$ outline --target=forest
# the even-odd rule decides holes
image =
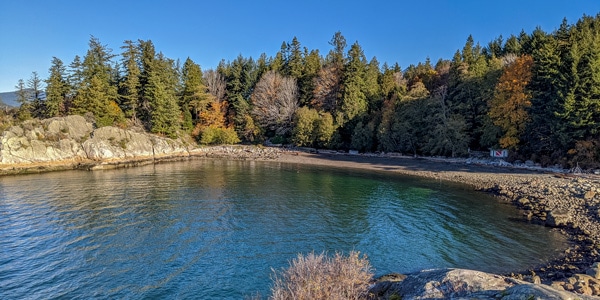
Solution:
[[[461,157],[472,151],[510,149],[510,160],[532,160],[545,166],[559,164],[564,167],[600,168],[600,15],[583,17],[570,25],[565,18],[555,31],[548,33],[539,28],[505,38],[500,36],[483,46],[468,36],[462,49],[458,49],[450,60],[441,59],[434,63],[429,60],[402,69],[399,65],[380,64],[375,57],[368,60],[358,42],[349,45],[341,32],[336,32],[329,43],[331,47],[327,55],[304,47],[297,38],[282,43],[280,51],[271,56],[264,54],[257,58],[239,56],[232,61],[221,61],[216,69],[204,70],[188,57],[184,62],[165,57],[150,40],[124,41],[117,54],[93,36],[89,39],[89,48],[83,57],[77,56],[67,65],[60,59],[53,56],[48,79],[41,79],[35,71],[27,81],[19,80],[16,86],[19,108],[2,112],[0,118],[0,130],[32,118],[47,118],[75,114],[93,117],[97,126],[141,127],[150,132],[175,138],[185,135],[194,137],[200,144],[268,143],[365,152],[398,152],[407,155]]]

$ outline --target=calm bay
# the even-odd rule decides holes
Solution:
[[[525,223],[515,208],[488,195],[476,192],[465,186],[384,173],[268,162],[213,160],[192,160],[124,169],[88,172],[72,171],[30,175],[0,177],[0,299],[105,298],[137,298],[239,299],[259,293],[268,294],[272,269],[281,269],[300,253],[345,252],[355,250],[367,255],[377,276],[392,272],[410,272],[431,268],[455,267],[497,272],[521,270],[538,264],[556,255],[566,244],[564,237],[550,229]]]

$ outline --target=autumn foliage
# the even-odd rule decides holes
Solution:
[[[531,105],[531,95],[527,92],[526,88],[530,81],[532,76],[531,70],[533,65],[533,60],[531,56],[526,55],[517,58],[514,62],[508,65],[504,70],[496,86],[493,98],[490,103],[489,115],[495,125],[500,127],[504,133],[499,141],[500,147],[511,149],[517,149],[519,145],[521,136],[529,119],[527,110]]]
[[[225,116],[227,112],[228,103],[225,101],[217,102],[219,101],[212,101],[205,110],[202,111],[199,115],[199,121],[191,134],[197,138],[201,144],[232,144],[237,143],[240,141],[234,129],[226,126],[226,120]]]

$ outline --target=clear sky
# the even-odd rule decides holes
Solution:
[[[94,1],[48,0],[0,0],[0,92],[12,91],[20,78],[27,80],[35,70],[43,79],[47,78],[52,57],[56,56],[68,65],[76,55],[85,56],[91,34],[118,54],[124,40],[152,40],[157,50],[171,58],[185,60],[188,56],[204,69],[214,68],[222,58],[229,61],[240,55],[256,58],[262,53],[272,56],[280,49],[282,41],[291,41],[295,35],[302,45],[312,49],[319,49],[324,56],[330,49],[329,41],[336,31],[341,31],[349,45],[358,40],[369,60],[375,55],[381,64],[398,62],[402,68],[425,61],[428,56],[434,62],[440,58],[451,59],[455,51],[463,46],[470,33],[475,41],[485,45],[500,35],[506,37],[524,30],[530,34],[538,25],[546,32],[554,32],[565,16],[570,24],[584,15],[596,16],[600,11],[600,0],[543,0],[465,1],[461,0],[397,1],[312,0],[304,1],[229,0],[195,1],[191,0],[145,1],[112,0]]]

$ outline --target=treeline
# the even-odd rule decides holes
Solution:
[[[434,65],[430,60],[402,69],[397,65],[380,64],[375,57],[368,61],[358,41],[349,46],[341,32],[336,32],[330,42],[331,48],[326,55],[302,46],[296,38],[284,43],[274,56],[261,55],[258,59],[239,57],[232,61],[222,61],[216,69],[204,71],[189,58],[182,64],[156,51],[151,41],[125,41],[118,56],[94,37],[90,38],[89,49],[83,59],[77,56],[67,67],[59,58],[53,58],[49,78],[43,81],[34,72],[29,82],[19,81],[17,88],[22,105],[17,114],[18,119],[55,117],[70,114],[94,115],[97,125],[142,126],[152,132],[174,137],[189,133],[205,144],[248,142],[292,143],[299,146],[366,151],[398,152],[415,155],[465,156],[470,150],[511,149],[511,159],[530,159],[546,165],[558,163],[565,166],[599,167],[600,163],[600,16],[584,16],[574,24],[563,22],[557,30],[549,34],[538,28],[531,33],[522,32],[517,36],[499,37],[483,47],[469,36],[463,48],[458,50],[451,60],[440,59]]]

